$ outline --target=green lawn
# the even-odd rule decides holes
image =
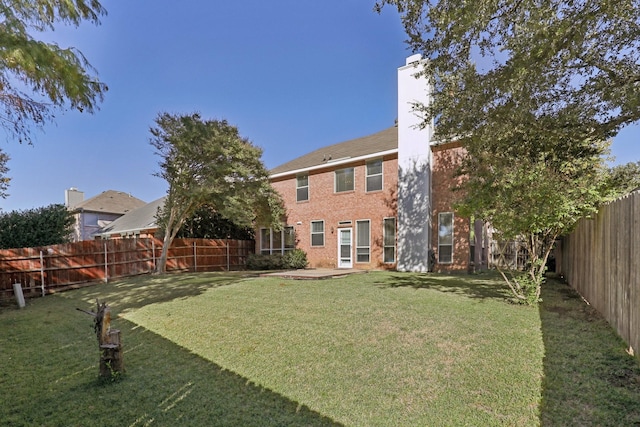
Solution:
[[[603,320],[565,285],[550,281],[543,292],[544,304],[538,309],[507,304],[501,283],[494,275],[450,276],[376,272],[329,280],[309,281],[246,277],[241,273],[213,273],[149,276],[85,288],[29,301],[27,309],[0,308],[0,425],[226,426],[345,425],[351,426],[550,425],[640,425],[640,363],[625,353],[623,344]],[[99,382],[97,341],[92,331],[92,319],[74,308],[92,309],[97,297],[110,303],[114,314],[113,326],[122,330],[127,375],[115,382]]]

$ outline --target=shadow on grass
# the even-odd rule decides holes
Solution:
[[[118,311],[139,308],[150,304],[164,302],[196,296],[212,288],[231,285],[249,277],[256,276],[246,272],[213,272],[211,273],[188,273],[157,275],[147,275],[125,278],[105,284],[103,283],[74,290],[74,298],[85,300],[90,306],[95,306],[96,299],[107,302],[112,308]]]
[[[545,353],[544,360],[544,376],[542,384],[542,399],[540,407],[541,425],[620,426],[640,426],[640,361],[626,354],[624,343],[599,313],[583,301],[579,294],[566,284],[551,278],[543,285],[542,294],[543,301],[539,308]]]
[[[88,320],[75,313],[72,308],[94,291],[90,289],[74,291],[60,298],[44,298],[24,311],[14,311],[0,318],[0,329],[11,327],[8,336],[0,337],[0,346],[8,345],[11,354],[0,354],[0,384],[5,392],[0,410],[0,424],[13,426],[58,425],[171,426],[175,425],[212,426],[336,426],[340,424],[300,403],[266,388],[197,355],[148,330],[122,318],[115,320],[117,328],[122,331],[126,374],[116,381],[104,383],[98,380],[99,351]],[[155,296],[158,300],[179,297],[185,294],[159,291]],[[103,297],[114,299],[119,293],[109,293]],[[59,313],[54,321],[50,321],[52,313]],[[201,285],[191,290],[202,291]]]
[[[429,289],[442,292],[459,294],[470,298],[485,299],[508,299],[510,295],[500,276],[493,272],[487,272],[482,274],[472,275],[467,274],[451,275],[447,275],[436,273],[421,274],[401,273],[394,274],[390,276],[388,281],[379,285],[393,288],[406,287],[417,289]]]

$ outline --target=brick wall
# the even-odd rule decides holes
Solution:
[[[432,238],[431,244],[437,259],[438,243],[438,221],[439,213],[454,212],[453,258],[452,263],[446,264],[436,263],[435,271],[468,271],[470,264],[470,250],[469,243],[470,229],[469,218],[462,217],[452,208],[460,193],[452,191],[461,181],[462,177],[454,177],[454,173],[464,155],[465,151],[459,143],[449,143],[432,147],[433,158],[432,169]]]
[[[383,157],[383,191],[365,192],[366,170],[365,161],[348,164],[343,164],[309,172],[309,201],[296,202],[296,176],[290,176],[272,180],[272,185],[283,197],[287,211],[287,225],[294,226],[297,242],[296,247],[305,251],[311,267],[338,267],[338,228],[350,226],[353,230],[353,267],[359,269],[382,269],[395,268],[395,264],[383,264],[383,218],[396,217],[397,167],[397,155]],[[356,238],[356,224],[357,220],[370,220],[370,263],[357,263],[355,252]],[[334,193],[334,180],[335,170],[354,166],[354,191]],[[324,220],[325,239],[323,247],[311,246],[310,222]]]

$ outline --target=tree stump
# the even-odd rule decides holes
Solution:
[[[122,345],[120,337],[120,330],[114,329],[110,329],[106,337],[106,341],[100,344],[101,355],[100,358],[100,376],[104,378],[112,378],[113,376],[124,372],[123,358]]]
[[[110,328],[111,315],[109,306],[105,303],[101,303],[97,300],[97,312],[89,312],[81,309],[77,309],[90,315],[94,316],[94,329],[99,343],[100,355],[99,371],[102,378],[108,379],[112,379],[119,374],[124,373],[122,343],[120,335],[120,330]]]

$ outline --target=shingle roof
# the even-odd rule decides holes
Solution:
[[[324,147],[285,163],[270,170],[270,176],[316,167],[343,159],[356,158],[392,150],[397,150],[398,146],[398,128],[395,126],[371,135],[350,140],[336,144]]]
[[[113,190],[107,190],[100,194],[71,207],[72,210],[81,209],[85,211],[110,213],[119,214],[124,214],[140,207],[144,206],[147,203],[127,193]]]
[[[163,197],[136,209],[120,217],[101,229],[98,234],[101,235],[108,235],[124,233],[132,233],[132,232],[145,230],[158,227],[157,226],[155,217],[159,207],[163,207],[166,197]]]

